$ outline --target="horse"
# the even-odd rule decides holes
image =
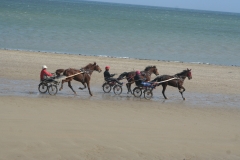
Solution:
[[[63,84],[64,82],[68,82],[69,89],[70,87],[76,96],[76,93],[72,87],[71,85],[71,81],[74,80],[75,80],[82,83],[84,87],[85,88],[78,87],[82,90],[86,88],[86,83],[89,91],[89,93],[92,97],[92,93],[90,89],[90,83],[91,75],[93,72],[94,71],[98,71],[100,73],[102,71],[100,67],[94,61],[93,65],[92,63],[90,63],[84,67],[78,70],[79,69],[75,69],[71,68],[65,70],[63,69],[57,69],[55,73],[59,76],[63,71],[63,75],[69,78],[62,80],[61,86],[59,90],[60,92],[63,88]]]
[[[186,69],[188,70],[183,70],[183,71],[172,76],[168,75],[162,75],[157,77],[153,80],[150,82],[160,82],[157,86],[162,85],[163,88],[162,93],[165,99],[167,99],[166,95],[165,97],[165,92],[167,85],[174,86],[172,87],[177,87],[179,89],[179,93],[180,92],[183,99],[184,100],[186,99],[183,97],[183,93],[185,90],[184,86],[183,88],[183,83],[186,77],[188,77],[189,81],[190,79],[191,81],[192,77],[191,69]],[[161,83],[161,81],[165,81],[163,82]],[[171,79],[173,80],[168,80]]]
[[[131,84],[134,83],[134,77],[136,74],[136,72],[134,71],[130,71],[132,72],[125,72],[121,74],[120,75],[117,79],[120,80],[124,78],[125,76],[128,82],[126,85],[127,88],[128,90],[127,94],[128,93],[130,92],[132,95]],[[157,66],[148,66],[143,70],[145,71],[141,71],[141,78],[145,78],[147,80],[145,81],[150,81],[151,79],[151,75],[153,72],[156,76],[159,75],[158,71],[156,67]]]

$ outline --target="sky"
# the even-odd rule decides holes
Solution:
[[[229,12],[240,13],[240,0],[91,0],[94,1],[103,2],[122,3],[129,4],[144,5],[153,6],[168,7],[175,8],[194,9],[201,10],[216,11]]]

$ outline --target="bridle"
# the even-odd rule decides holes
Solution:
[[[187,76],[189,79],[191,76],[191,71],[188,71]]]

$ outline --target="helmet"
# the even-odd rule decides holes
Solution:
[[[139,69],[138,71],[137,69],[136,74],[138,74],[139,76],[140,73]]]
[[[42,69],[46,69],[47,67],[48,66],[44,65],[43,64]]]
[[[106,66],[105,69],[110,69],[110,66]]]

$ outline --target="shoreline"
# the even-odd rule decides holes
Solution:
[[[209,65],[218,66],[223,66],[236,67],[240,67],[240,66],[236,65],[227,65],[215,64],[203,62],[188,62],[178,61],[162,60],[146,59],[139,58],[123,57],[112,56],[104,55],[92,55],[78,54],[62,52],[56,52],[44,51],[30,50],[14,49],[4,48],[0,48],[0,50],[13,51],[27,52],[42,53],[56,54],[71,55],[88,56],[92,57],[115,58],[122,59],[143,60],[153,61],[164,62],[176,63],[197,64]]]

